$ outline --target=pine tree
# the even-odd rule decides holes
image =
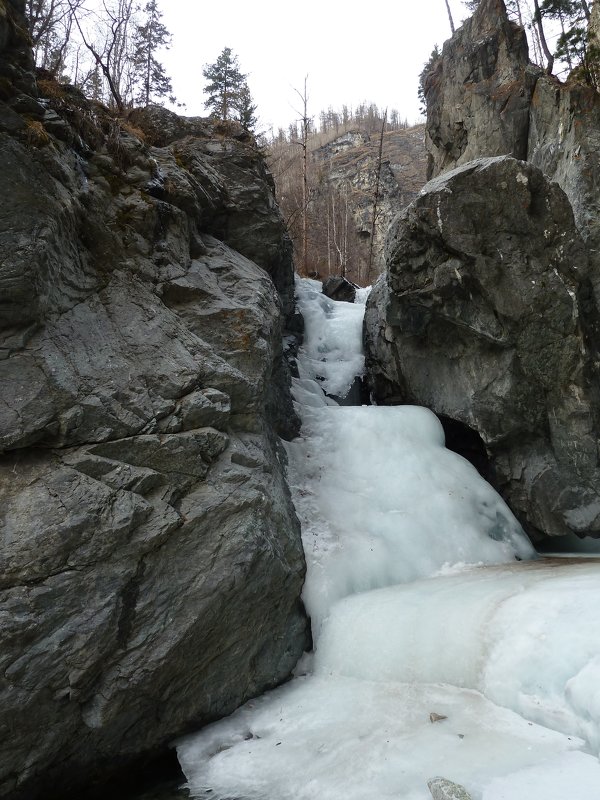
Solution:
[[[419,76],[418,94],[418,98],[420,102],[420,113],[426,116],[427,112],[426,85],[427,79],[433,69],[433,67],[439,59],[441,55],[437,45],[435,45]]]
[[[240,72],[237,56],[232,53],[231,48],[225,47],[214,64],[204,65],[203,76],[209,82],[204,91],[208,96],[205,105],[212,116],[222,120],[234,119],[236,110],[239,114],[240,98],[246,84],[246,75]]]
[[[543,0],[539,7],[540,16],[557,20],[561,23],[562,32],[558,38],[556,45],[555,57],[566,62],[575,75],[596,88],[599,86],[600,60],[600,48],[594,32],[589,32],[589,26],[591,14],[590,7],[585,0]]]
[[[134,37],[134,51],[133,60],[135,73],[134,81],[138,89],[135,101],[141,105],[148,106],[153,98],[159,99],[167,97],[174,103],[173,91],[171,81],[163,66],[157,59],[157,51],[161,48],[168,49],[171,43],[171,35],[161,21],[162,15],[157,6],[157,0],[148,0],[144,9],[145,23],[137,25]]]
[[[238,114],[238,119],[242,126],[246,131],[253,132],[257,123],[257,118],[255,113],[257,108],[253,101],[248,84],[244,82],[239,91],[239,95],[234,104]]]

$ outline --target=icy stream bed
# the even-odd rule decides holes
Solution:
[[[227,718],[178,743],[177,751],[193,798],[259,800],[432,800],[427,781],[439,775],[463,785],[475,800],[600,800],[600,561],[589,559],[539,559],[508,507],[467,461],[445,449],[442,426],[432,413],[417,407],[340,407],[326,395],[343,396],[365,367],[361,349],[362,305],[332,302],[323,296],[316,281],[298,283],[299,303],[307,325],[293,393],[303,421],[302,437],[288,445],[290,483],[302,527],[308,569],[303,598],[312,620],[315,652],[302,658],[292,682],[251,702]]]

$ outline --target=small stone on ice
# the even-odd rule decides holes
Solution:
[[[447,719],[447,716],[438,714],[435,712],[431,712],[430,715],[430,722],[433,723],[441,721]]]
[[[471,796],[464,787],[460,785],[441,777],[436,777],[428,782],[428,787],[431,793],[433,800],[472,800]]]

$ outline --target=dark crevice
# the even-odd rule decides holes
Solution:
[[[463,423],[446,416],[438,415],[444,430],[446,441],[446,448],[460,455],[470,462],[477,470],[481,476],[495,488],[497,488],[496,472],[490,459],[484,442],[478,432]]]

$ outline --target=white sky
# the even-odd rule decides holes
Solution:
[[[175,94],[187,107],[180,112],[189,115],[205,115],[203,65],[214,62],[224,47],[230,47],[238,57],[241,71],[248,74],[248,84],[258,109],[259,129],[268,132],[270,128],[285,127],[299,116],[300,101],[293,88],[302,89],[305,75],[308,75],[309,115],[315,116],[329,105],[338,110],[344,104],[355,107],[363,101],[374,102],[381,108],[395,108],[411,123],[419,121],[418,76],[434,45],[440,45],[451,35],[444,0],[295,0],[223,0],[219,2],[199,0],[162,0],[163,21],[173,36],[173,48],[161,58],[172,78]],[[449,0],[457,27],[467,14],[460,0]]]

